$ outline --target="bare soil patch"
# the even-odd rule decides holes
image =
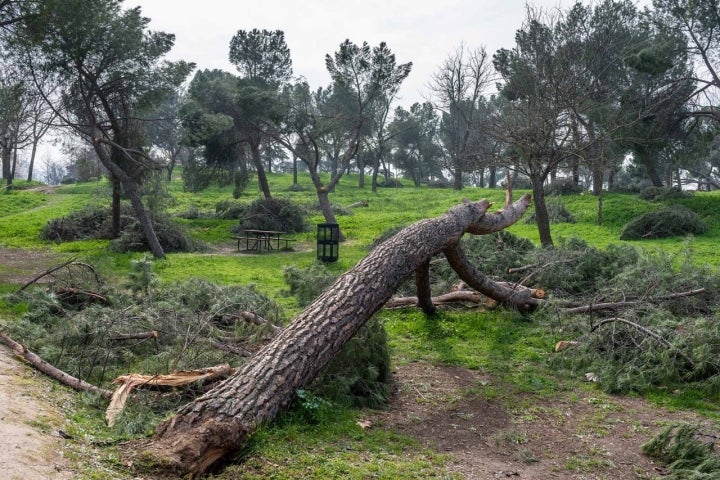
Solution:
[[[76,476],[69,470],[67,460],[63,458],[63,446],[58,434],[65,420],[62,412],[50,406],[46,399],[51,388],[50,381],[13,358],[11,351],[0,344],[0,477],[9,480],[23,480],[70,479]]]
[[[504,400],[484,397],[485,387],[503,388],[493,384],[493,378],[478,372],[450,366],[436,366],[420,361],[396,368],[397,390],[389,408],[371,418],[377,426],[414,437],[424,445],[452,458],[448,469],[467,479],[491,479],[495,478],[617,480],[656,478],[666,473],[665,469],[641,453],[641,445],[649,440],[669,421],[701,421],[696,415],[660,409],[641,399],[607,395],[593,389],[561,393],[551,399],[528,396],[509,396]]]
[[[51,267],[60,264],[62,260],[61,256],[55,253],[36,250],[13,249],[0,247],[0,282],[17,284],[21,286],[36,276]]]

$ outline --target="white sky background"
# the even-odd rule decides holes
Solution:
[[[324,60],[326,54],[333,54],[343,40],[348,39],[359,45],[366,41],[373,47],[385,41],[400,63],[413,62],[413,69],[400,90],[398,102],[406,106],[423,99],[432,75],[441,63],[463,43],[470,48],[485,46],[490,56],[499,48],[513,48],[515,31],[520,27],[525,16],[525,0],[294,0],[204,0],[124,0],[125,8],[140,6],[143,14],[151,19],[150,28],[176,34],[176,43],[168,58],[195,62],[200,69],[217,68],[236,73],[228,59],[229,41],[237,31],[254,29],[282,30],[291,52],[294,74],[305,77],[313,89],[330,83]],[[530,3],[545,8],[566,8],[574,2],[567,0],[537,0]]]
[[[385,40],[399,63],[414,62],[412,71],[401,87],[396,103],[407,108],[413,103],[424,101],[428,93],[427,86],[440,64],[462,44],[470,48],[485,47],[490,57],[500,48],[513,48],[515,32],[520,28],[525,17],[527,4],[549,10],[557,8],[566,10],[575,0],[430,0],[124,0],[124,8],[141,7],[143,15],[152,19],[148,28],[175,34],[176,42],[167,59],[194,61],[199,69],[220,69],[235,73],[235,67],[228,62],[229,42],[237,31],[254,29],[282,30],[291,52],[294,74],[306,78],[312,89],[328,86],[330,78],[325,68],[325,55],[334,53],[346,38],[359,45],[366,41],[373,47]],[[60,152],[45,142],[38,156],[40,170],[43,158],[59,159]],[[641,5],[649,4],[651,0],[638,0]]]

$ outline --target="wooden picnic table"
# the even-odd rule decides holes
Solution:
[[[286,248],[288,247],[290,242],[294,242],[294,239],[284,238],[283,237],[287,232],[277,231],[246,229],[243,232],[243,236],[234,237],[238,242],[238,250],[240,250],[242,241],[244,240],[246,245],[245,250],[262,252],[264,250],[268,251],[273,250],[280,250],[281,242],[283,242]]]

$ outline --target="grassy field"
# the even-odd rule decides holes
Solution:
[[[560,334],[550,334],[537,323],[509,311],[477,312],[448,311],[432,322],[416,310],[387,310],[379,314],[388,332],[394,364],[399,367],[422,363],[460,367],[492,377],[492,385],[483,385],[483,398],[499,401],[510,411],[527,408],[527,404],[566,394],[581,399],[589,387],[579,379],[561,376],[546,363]],[[309,423],[292,414],[259,432],[243,454],[243,465],[229,468],[220,478],[463,478],[447,469],[448,456],[409,437],[382,428],[358,429],[357,424],[368,412],[320,408],[316,422]],[[209,245],[207,252],[172,254],[155,263],[155,272],[165,284],[198,276],[224,285],[252,285],[285,306],[288,319],[299,310],[296,300],[286,294],[282,271],[288,265],[304,267],[315,262],[314,230],[295,235],[295,251],[256,255],[238,254],[229,230],[237,221],[211,218],[218,202],[232,199],[231,188],[212,188],[199,194],[184,193],[178,180],[169,184],[170,212],[177,215],[192,209],[200,213],[200,218],[181,221],[193,236]],[[107,202],[107,184],[102,182],[58,187],[53,194],[19,190],[0,195],[0,248],[52,251],[61,259],[73,257],[94,264],[105,277],[120,281],[128,275],[132,261],[143,254],[116,254],[107,251],[107,241],[83,241],[60,244],[39,240],[38,233],[47,221],[88,205]],[[368,245],[384,231],[443,213],[466,197],[474,201],[485,197],[499,206],[504,200],[504,190],[468,188],[461,192],[426,188],[382,188],[376,193],[357,187],[357,177],[345,177],[331,196],[331,203],[343,206],[366,200],[369,207],[358,207],[337,218],[348,240],[340,246],[340,261],[329,266],[334,273],[342,273],[368,253]],[[604,225],[597,226],[597,199],[591,195],[562,196],[562,201],[575,218],[577,223],[552,225],[552,233],[557,244],[576,236],[602,249],[618,241],[623,226],[633,217],[658,208],[658,204],[640,200],[634,195],[604,194]],[[710,226],[709,232],[691,239],[671,239],[629,243],[648,250],[679,254],[691,248],[694,262],[714,268],[720,264],[716,251],[720,234],[720,193],[702,193],[676,201],[697,211]],[[83,397],[74,399],[70,435],[98,440],[117,438],[105,432],[97,402]],[[109,448],[93,459],[79,452],[74,460],[89,472],[85,478],[126,478],[123,467],[116,462],[116,451]],[[681,395],[660,391],[649,396],[657,403],[672,408],[691,408],[709,417],[718,418],[717,404],[689,391]],[[272,194],[312,207],[316,202],[309,180],[301,181],[305,191],[291,191],[290,175],[269,174]],[[522,221],[508,229],[516,235],[538,242],[536,226]],[[23,310],[0,301],[0,314],[8,323]],[[238,201],[250,203],[259,196],[253,183]],[[569,478],[577,462],[561,469],[559,478]],[[0,293],[12,291],[17,285],[0,282]],[[311,225],[324,221],[317,210],[308,220]],[[580,474],[595,470],[592,463],[580,469]],[[0,260],[0,279],[9,267]]]

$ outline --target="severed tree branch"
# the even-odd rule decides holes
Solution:
[[[662,301],[698,295],[703,293],[707,290],[704,288],[697,289],[684,292],[675,293],[657,297],[647,300],[639,300],[615,302],[610,302],[584,305],[575,307],[564,308],[562,311],[566,313],[574,314],[585,313],[604,310],[615,310],[635,306],[644,303]]]
[[[56,380],[76,390],[88,392],[99,395],[108,399],[112,396],[112,392],[95,386],[68,374],[60,370],[44,360],[21,344],[14,341],[4,332],[0,332],[0,339],[17,354],[27,361],[38,370]]]
[[[619,322],[632,327],[656,340],[671,349],[674,350],[693,367],[695,366],[695,362],[687,355],[676,347],[662,336],[643,326],[629,320],[619,317],[615,317],[602,320],[591,328],[590,331],[592,333],[600,327],[607,324]]]
[[[453,303],[458,302],[466,302],[478,304],[483,302],[485,298],[475,291],[469,290],[450,292],[430,299],[434,309],[436,305]],[[417,297],[393,297],[384,306],[384,308],[398,308],[414,306],[419,306],[419,301]]]
[[[49,269],[33,278],[18,289],[17,292],[22,291],[42,278],[51,274],[65,267],[69,267],[75,265],[84,267],[88,269],[93,273],[95,277],[96,283],[101,284],[101,280],[97,272],[94,267],[88,264],[74,260],[75,259],[70,259],[57,266],[49,268]]]

